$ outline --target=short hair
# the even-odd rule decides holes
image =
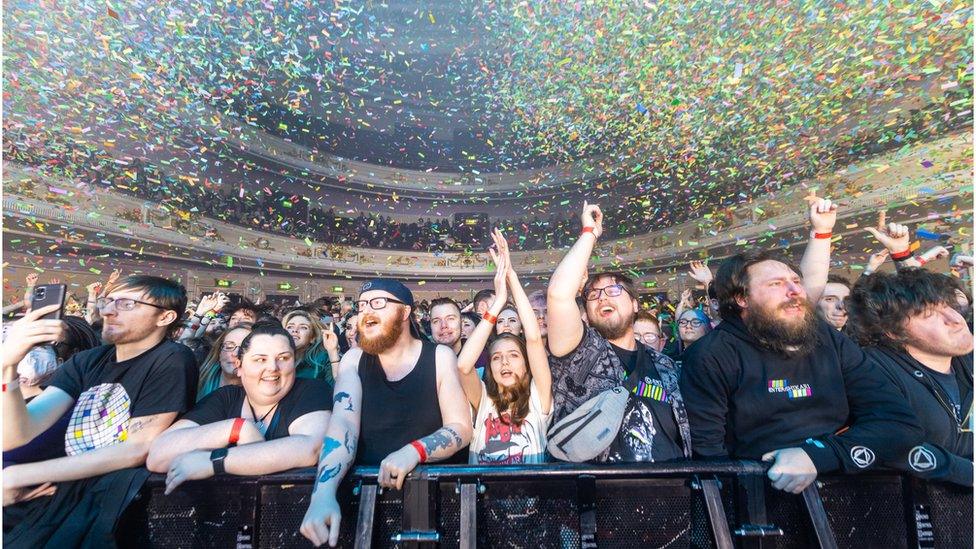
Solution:
[[[542,306],[547,306],[547,290],[542,289],[531,292],[527,297],[530,303],[537,302],[541,302]]]
[[[592,288],[593,284],[598,280],[605,277],[609,277],[613,278],[616,284],[620,284],[631,298],[637,299],[638,295],[635,283],[632,278],[618,271],[608,271],[591,274],[587,279],[583,287],[582,295],[585,302],[585,297]]]
[[[435,307],[443,305],[448,305],[452,306],[457,310],[460,316],[460,307],[452,298],[446,297],[440,297],[442,298],[437,298],[431,301],[428,309],[431,313]]]
[[[827,283],[839,284],[845,286],[849,291],[852,287],[850,282],[845,278],[839,275],[833,274],[829,274],[827,278]]]
[[[716,299],[718,299],[720,316],[724,319],[736,318],[740,316],[742,310],[736,301],[737,298],[745,298],[748,294],[749,278],[748,269],[753,265],[766,261],[775,261],[785,264],[795,272],[800,273],[799,269],[790,261],[774,250],[750,250],[727,258],[720,265],[716,273],[713,285]]]
[[[848,325],[851,335],[863,346],[884,346],[897,350],[903,350],[904,325],[907,320],[933,306],[944,305],[952,306],[955,302],[954,283],[950,277],[919,268],[903,268],[894,273],[877,272],[867,277],[862,276],[857,280],[847,301]]]
[[[242,298],[237,302],[232,304],[227,307],[224,312],[228,319],[233,316],[237,312],[243,310],[251,311],[256,321],[267,309],[267,307],[261,307],[246,298]]]
[[[661,331],[661,327],[659,321],[655,315],[645,310],[640,310],[642,311],[638,311],[635,317],[634,323],[642,321],[646,322],[650,322],[654,324],[657,328],[660,333]]]
[[[480,317],[474,312],[468,311],[470,312],[463,312],[461,315],[462,320],[467,319],[473,323],[476,327],[480,321]]]
[[[261,335],[282,336],[286,338],[293,353],[297,351],[294,340],[289,332],[278,322],[258,322],[252,326],[251,332],[243,339],[238,350],[238,358],[242,359],[247,350],[250,348],[252,341],[255,336]]]
[[[485,301],[493,301],[495,294],[494,290],[490,289],[485,289],[476,293],[472,300],[473,308],[477,311],[478,303]]]
[[[176,318],[169,326],[169,330],[173,331],[181,326],[181,321],[187,306],[187,295],[185,287],[181,284],[175,281],[160,277],[148,275],[129,275],[119,281],[108,290],[109,293],[123,289],[142,290],[150,301],[162,308],[176,312]]]

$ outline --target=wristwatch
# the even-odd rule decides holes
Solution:
[[[211,451],[210,458],[213,468],[214,474],[221,474],[225,473],[224,461],[228,453],[228,448],[221,448]]]

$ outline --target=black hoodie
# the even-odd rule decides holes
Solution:
[[[691,428],[693,450],[698,457],[759,459],[769,451],[799,446],[809,455],[819,474],[841,469],[852,473],[868,468],[878,461],[896,460],[922,441],[922,430],[901,394],[874,362],[851,339],[817,319],[817,343],[813,351],[804,357],[788,358],[759,344],[739,318],[727,319],[688,350],[683,363],[680,386],[686,405]]]
[[[973,486],[973,434],[970,426],[973,401],[973,354],[952,358],[952,372],[958,385],[961,408],[963,417],[958,416],[950,398],[933,377],[933,372],[906,353],[886,348],[865,348],[866,353],[877,362],[904,396],[923,428],[925,444],[914,447],[894,462],[884,462],[889,466],[932,480],[942,480],[966,486]]]

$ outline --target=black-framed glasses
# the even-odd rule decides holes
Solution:
[[[689,326],[693,328],[698,328],[704,325],[703,321],[699,319],[682,319],[677,322],[679,326],[683,327],[687,327]]]
[[[594,301],[599,299],[602,293],[604,293],[609,297],[616,297],[620,295],[625,291],[623,286],[619,284],[614,284],[601,288],[592,288],[586,293],[585,298],[588,301]]]
[[[649,333],[641,334],[635,333],[635,338],[639,341],[649,344],[655,344],[662,338],[657,334],[653,333]]]
[[[95,303],[97,309],[103,311],[113,304],[114,304],[117,311],[132,311],[136,306],[136,304],[143,304],[163,310],[169,310],[168,308],[156,304],[129,298],[119,298],[103,297],[97,299]]]
[[[363,311],[367,302],[372,310],[380,310],[386,307],[389,302],[406,305],[404,302],[393,298],[383,297],[376,297],[369,300],[362,300],[356,301],[356,306],[358,311]]]

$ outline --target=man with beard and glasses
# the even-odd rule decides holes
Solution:
[[[852,473],[869,468],[878,460],[896,459],[920,442],[922,432],[914,415],[885,375],[850,339],[816,317],[797,269],[769,252],[750,251],[726,259],[718,270],[714,284],[724,322],[689,349],[683,361],[681,387],[686,399],[696,457],[707,458],[734,458],[775,460],[767,475],[775,488],[798,494],[821,474],[839,469]]]
[[[322,449],[311,502],[301,528],[302,533],[316,545],[328,542],[334,546],[338,537],[340,510],[336,498],[337,485],[353,464],[379,466],[378,481],[381,487],[401,489],[407,475],[421,462],[452,460],[463,464],[467,457],[461,450],[469,444],[472,434],[471,411],[460,384],[456,356],[450,348],[423,339],[413,319],[414,300],[411,291],[398,281],[387,279],[373,279],[363,284],[358,302],[358,349],[351,349],[341,358],[335,384],[333,414]]]
[[[3,474],[4,546],[17,547],[114,545],[112,529],[133,495],[130,486],[139,487],[149,475],[143,467],[152,441],[194,403],[197,384],[197,367],[190,349],[166,338],[179,323],[188,301],[184,287],[176,282],[154,276],[132,275],[121,280],[95,303],[104,321],[102,331],[103,345],[74,355],[62,366],[44,392],[26,404],[19,388],[16,368],[25,347],[60,339],[64,329],[62,321],[40,318],[57,309],[56,305],[31,312],[12,327],[3,348],[3,450],[20,447],[48,429],[70,409],[71,415],[64,437],[66,457],[6,467]]]
[[[621,426],[614,440],[596,459],[605,462],[663,461],[691,457],[691,443],[687,417],[678,384],[678,373],[673,361],[635,338],[634,323],[638,309],[637,294],[633,281],[622,273],[612,272],[596,273],[586,278],[582,291],[588,327],[581,319],[575,298],[597,240],[603,231],[603,215],[598,205],[584,204],[581,219],[583,228],[580,237],[563,259],[551,277],[547,292],[547,318],[553,398],[553,425],[568,416],[587,401],[610,389],[621,386],[630,392]]]
[[[963,316],[954,308],[956,285],[952,277],[916,268],[907,268],[894,273],[878,273],[858,280],[850,297],[850,326],[852,334],[890,378],[917,416],[925,434],[925,443],[914,447],[895,461],[883,464],[929,479],[947,481],[966,486],[973,486],[973,336]]]

